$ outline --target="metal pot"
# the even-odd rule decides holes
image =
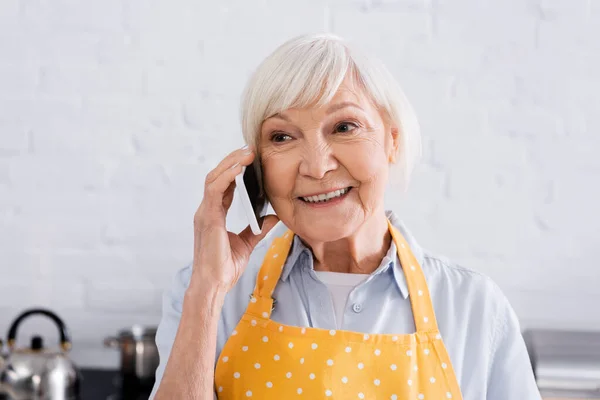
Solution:
[[[156,327],[144,327],[136,325],[128,329],[121,330],[117,337],[106,337],[103,344],[107,347],[120,349],[121,355],[121,360],[120,365],[122,377],[126,380],[133,379],[142,384],[153,384],[155,377],[155,372],[159,363],[158,349],[155,342]]]

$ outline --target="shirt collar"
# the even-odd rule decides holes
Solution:
[[[301,259],[303,258],[303,253],[305,256],[309,256],[311,267],[312,269],[312,259],[310,250],[305,246],[297,235],[295,235],[293,240],[292,247],[289,253],[282,271],[280,279],[285,282],[288,278],[294,266],[301,263]]]
[[[378,275],[378,274],[391,271],[391,273],[401,294],[404,298],[408,298],[408,289],[406,280],[397,253],[397,248],[393,240],[391,245],[378,268],[374,271],[372,275]],[[308,255],[310,265],[312,269],[312,259],[310,250],[304,245],[298,236],[294,236],[292,247],[289,253],[283,269],[280,279],[285,282],[288,278],[293,268],[299,265],[304,257]],[[398,217],[393,211],[386,211],[386,216],[394,227],[398,229],[407,242],[415,257],[421,266],[423,265],[424,251],[418,244],[403,222]]]

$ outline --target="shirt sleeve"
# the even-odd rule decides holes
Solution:
[[[191,273],[191,266],[182,269],[177,272],[170,288],[166,290],[163,296],[162,307],[162,316],[157,329],[155,340],[159,354],[159,365],[155,373],[155,383],[151,394],[148,400],[154,400],[158,388],[162,379],[164,372],[178,328],[181,317],[184,296],[190,281]],[[214,392],[214,399],[217,400],[217,394]]]
[[[520,325],[516,313],[505,298],[504,304],[500,311],[493,344],[486,400],[505,400],[510,399],[541,400],[541,396],[536,383],[526,345],[520,330]]]

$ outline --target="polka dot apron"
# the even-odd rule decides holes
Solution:
[[[428,288],[422,271],[403,236],[388,222],[407,281],[416,330],[415,334],[365,334],[358,332],[299,327],[280,324],[270,319],[273,304],[272,293],[278,281],[293,240],[293,232],[287,231],[282,237],[276,238],[267,253],[257,278],[257,283],[248,308],[222,350],[216,365],[215,386],[219,399],[372,399],[423,400],[462,399],[458,383],[438,328]]]

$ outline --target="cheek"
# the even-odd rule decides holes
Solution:
[[[367,183],[381,179],[387,179],[388,161],[383,148],[379,143],[372,141],[366,141],[361,143],[355,143],[344,148],[340,153],[340,161],[352,176],[355,179],[362,183]]]
[[[270,155],[262,158],[263,174],[265,189],[272,203],[282,198],[289,198],[293,190],[296,178],[297,169],[292,157],[285,157],[281,155]]]

